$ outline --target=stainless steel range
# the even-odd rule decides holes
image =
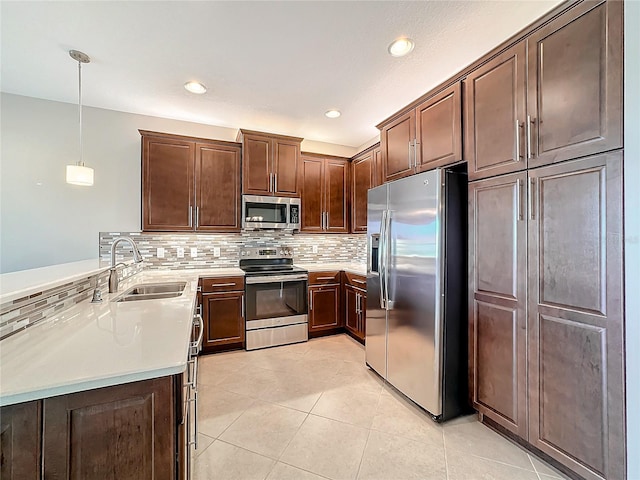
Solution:
[[[292,250],[286,247],[259,247],[245,249],[241,252],[240,267],[245,273],[246,339],[246,349],[250,350],[307,341],[308,337],[307,285],[308,275],[307,271],[293,265]]]

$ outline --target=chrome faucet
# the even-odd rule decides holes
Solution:
[[[118,265],[124,265],[121,263],[116,264],[116,250],[117,244],[123,241],[128,242],[132,246],[133,252],[133,258],[135,263],[139,263],[143,261],[143,259],[134,241],[129,237],[118,237],[113,242],[111,248],[111,263],[109,281],[109,293],[113,293],[117,292],[119,280],[118,281],[117,269]]]

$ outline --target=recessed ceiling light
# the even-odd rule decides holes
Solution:
[[[390,44],[388,48],[388,52],[394,57],[401,57],[410,53],[413,49],[415,45],[412,39],[402,37],[395,40]]]
[[[207,89],[203,84],[198,82],[192,81],[191,81],[184,84],[184,88],[188,91],[195,94],[202,94],[206,93]]]
[[[325,112],[325,116],[329,118],[336,118],[340,117],[341,113],[340,111],[335,109],[332,109]]]

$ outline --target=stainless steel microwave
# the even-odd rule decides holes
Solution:
[[[247,230],[268,229],[279,229],[300,230],[301,202],[299,198],[278,197],[249,195],[242,195],[242,228]]]

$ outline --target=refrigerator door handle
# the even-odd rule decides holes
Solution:
[[[390,301],[389,296],[389,260],[390,256],[391,234],[391,227],[392,219],[391,210],[387,210],[387,213],[385,219],[385,234],[384,257],[384,265],[385,273],[384,284],[385,306],[386,310],[391,310],[393,307],[393,301]]]
[[[383,210],[382,215],[380,236],[378,252],[379,279],[380,293],[380,309],[386,309],[384,289],[385,277],[384,252],[385,251],[386,237],[385,231],[387,210]]]

